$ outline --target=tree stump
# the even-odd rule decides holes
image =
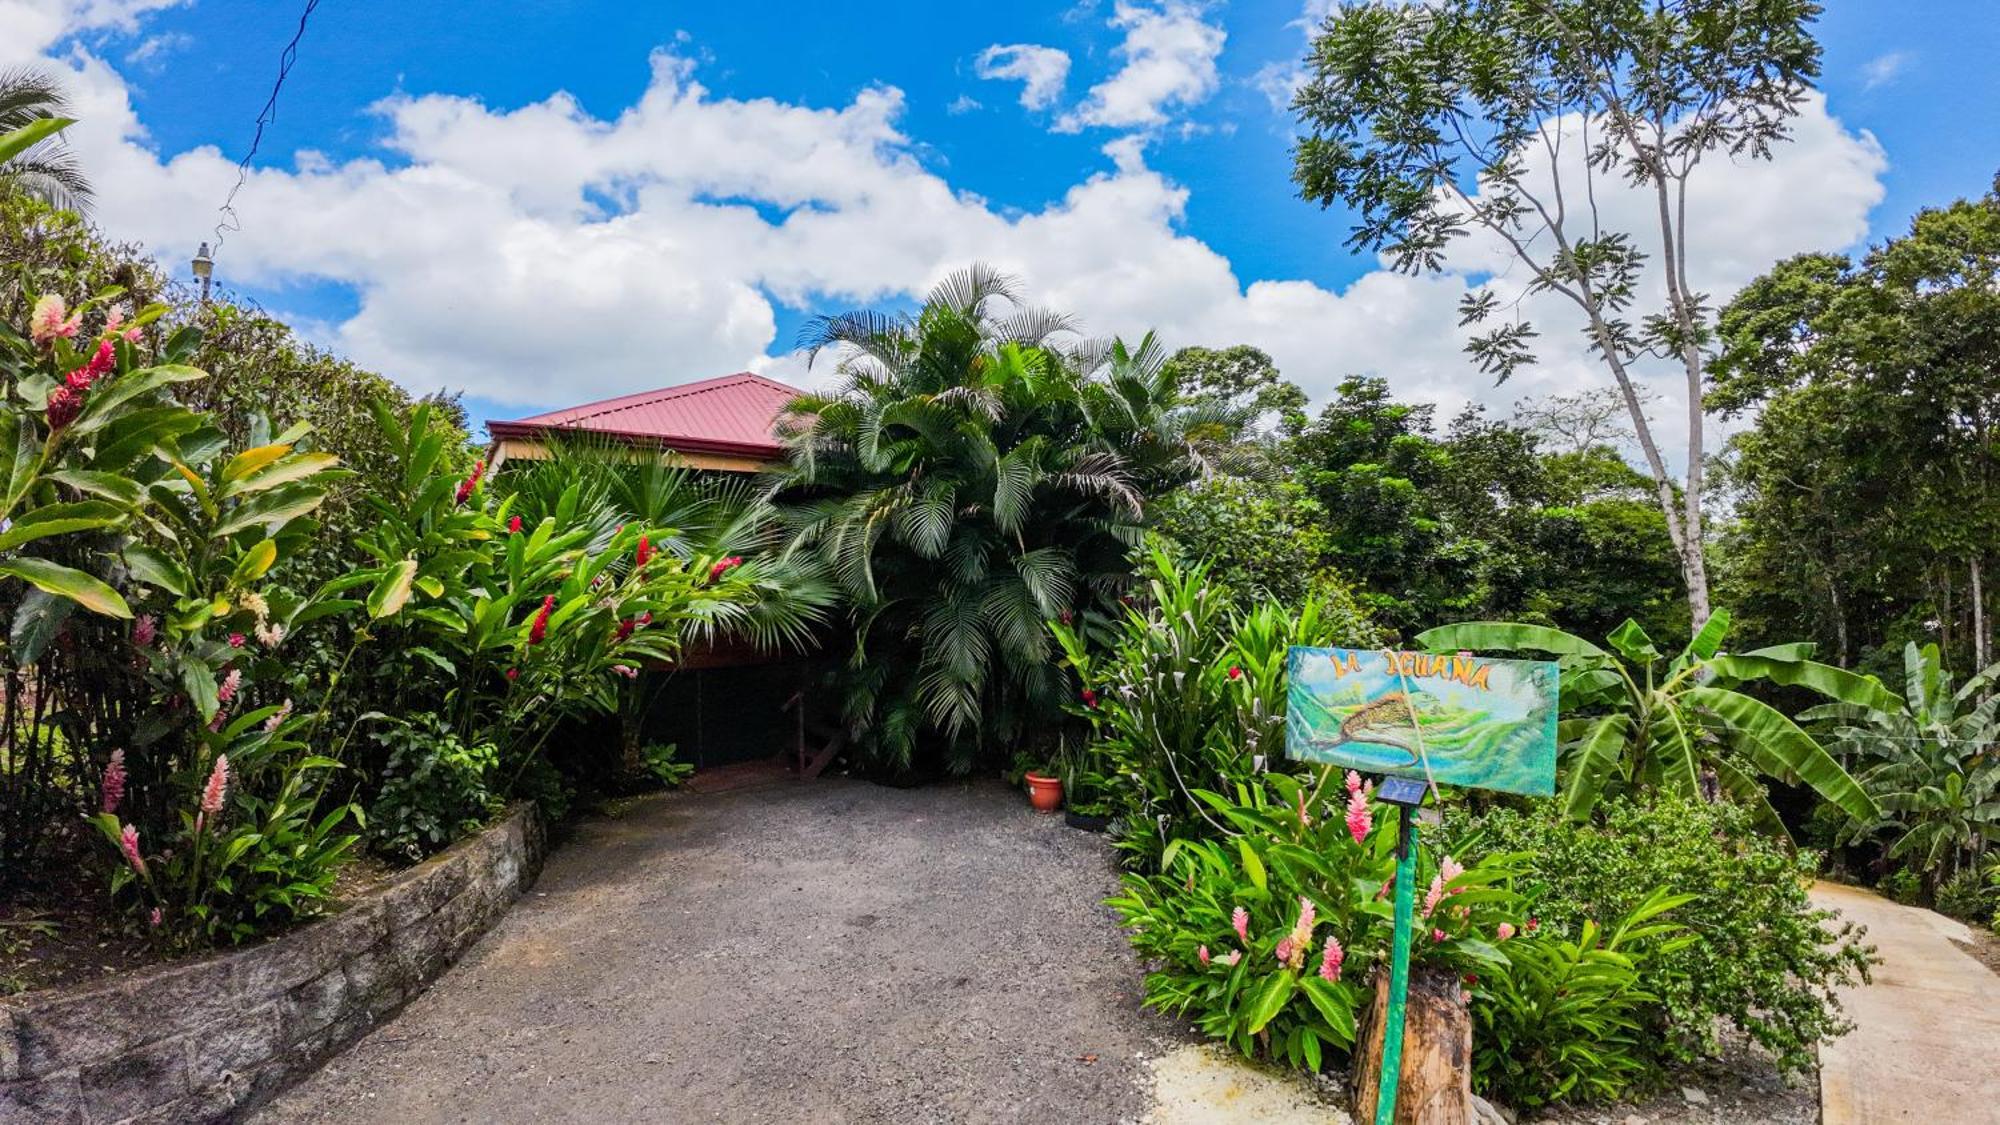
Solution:
[[[1467,1125],[1470,1119],[1471,1021],[1457,976],[1445,971],[1412,969],[1409,985],[1400,1069],[1401,1077],[1394,1119],[1395,1125]],[[1375,973],[1373,1001],[1358,1023],[1352,1082],[1355,1100],[1353,1116],[1358,1125],[1374,1122],[1390,977],[1385,968]]]

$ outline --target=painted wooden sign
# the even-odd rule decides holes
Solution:
[[[1293,647],[1288,656],[1287,753],[1292,759],[1330,764],[1372,773],[1423,778],[1426,772],[1418,757],[1418,735],[1435,782],[1533,795],[1553,795],[1555,788],[1559,671],[1557,663],[1380,650]]]

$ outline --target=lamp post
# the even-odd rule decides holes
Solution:
[[[193,274],[201,282],[201,301],[205,304],[209,301],[210,287],[214,264],[208,243],[202,241],[191,263]]]

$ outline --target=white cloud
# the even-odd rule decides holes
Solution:
[[[1070,56],[1062,50],[1033,44],[990,45],[975,60],[975,73],[984,80],[1019,80],[1024,84],[1019,99],[1021,105],[1032,110],[1048,108],[1060,97],[1071,65]]]
[[[1119,0],[1109,24],[1125,33],[1117,52],[1124,61],[1114,76],[1092,87],[1083,102],[1057,120],[1058,131],[1075,132],[1085,127],[1152,128],[1167,123],[1170,110],[1199,104],[1214,92],[1219,81],[1216,62],[1227,36],[1220,26],[1204,21],[1204,6],[1184,0],[1164,0],[1156,5]]]
[[[1865,90],[1871,90],[1893,83],[1914,59],[1909,52],[1898,50],[1888,52],[1869,60],[1861,69]]]
[[[946,106],[946,112],[951,115],[956,116],[982,109],[984,104],[968,95],[961,94]]]
[[[312,152],[256,169],[238,201],[244,227],[220,252],[217,272],[226,284],[262,287],[284,308],[288,282],[348,285],[360,307],[318,337],[413,388],[453,387],[527,410],[750,368],[801,380],[802,363],[776,335],[777,302],[820,312],[912,297],[948,271],[981,259],[1018,274],[1035,301],[1076,313],[1090,331],[1134,336],[1155,326],[1170,345],[1253,343],[1270,351],[1288,375],[1321,400],[1349,373],[1382,374],[1405,396],[1456,406],[1600,384],[1570,312],[1539,297],[1525,308],[1543,327],[1544,362],[1497,390],[1463,358],[1456,301],[1503,262],[1476,242],[1454,249],[1454,272],[1419,279],[1376,268],[1338,291],[1304,280],[1250,278],[1184,227],[1189,190],[1145,164],[1146,133],[1125,134],[1104,146],[1108,164],[1035,211],[1007,209],[960,189],[920,161],[921,146],[901,132],[902,94],[875,86],[832,108],[717,97],[698,83],[685,56],[660,52],[639,102],[610,119],[593,117],[565,94],[504,112],[460,96],[391,97],[377,106],[390,128],[383,159],[330,160]],[[1846,131],[1816,96],[1803,105],[1790,142],[1773,163],[1715,161],[1692,201],[1694,282],[1720,299],[1785,254],[1855,243],[1881,193],[1882,154],[1871,138]],[[210,146],[166,155],[153,149],[119,76],[87,49],[60,58],[81,110],[73,143],[99,186],[97,218],[116,239],[142,238],[167,263],[184,262],[208,231],[235,173],[233,161]],[[1648,200],[1616,190],[1600,198],[1609,218],[1637,223]],[[1330,254],[1345,232],[1329,217],[1319,229]]]

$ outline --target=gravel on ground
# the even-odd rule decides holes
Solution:
[[[1029,810],[1019,794],[992,782],[905,790],[832,779],[711,795],[673,794],[633,801],[618,817],[591,821],[552,855],[537,887],[459,964],[401,1012],[257,1116],[263,1123],[653,1121],[1119,1122],[1144,1118],[1154,1102],[1147,1059],[1189,1039],[1174,1023],[1139,1008],[1140,969],[1102,900],[1116,888],[1116,869],[1104,840]]]

